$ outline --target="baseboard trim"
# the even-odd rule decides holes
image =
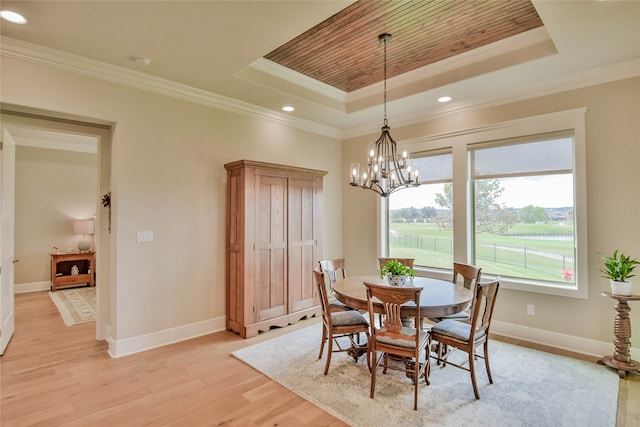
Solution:
[[[613,329],[612,334],[611,342],[605,342],[544,330],[493,320],[491,327],[492,332],[501,335],[508,337],[557,348],[597,357],[613,354],[614,349],[613,340]],[[640,357],[640,348],[631,348],[631,357],[637,361]]]
[[[117,358],[149,350],[206,335],[225,330],[226,324],[226,316],[217,318],[152,333],[124,339],[118,341],[112,337],[106,338],[109,345],[108,353],[111,357]]]
[[[149,350],[221,331],[226,329],[226,317],[218,317],[218,318],[140,336],[119,340],[114,339],[108,335],[109,353],[111,357],[117,358]],[[613,354],[613,336],[611,342],[605,342],[558,333],[494,320],[491,325],[493,333],[507,337],[596,357]],[[636,360],[640,359],[640,348],[631,348],[631,357]]]
[[[51,289],[51,281],[44,281],[40,282],[37,282],[14,284],[14,294],[41,291],[47,291]]]
[[[110,328],[105,332],[109,346],[109,354],[115,358],[137,353],[224,330],[226,329],[226,320],[224,316],[205,321],[169,329],[150,334],[120,340],[116,340],[111,337]],[[510,323],[492,320],[492,331],[497,334],[534,343],[567,350],[596,357],[613,354],[613,330],[610,342],[604,342]],[[50,290],[51,281],[15,284],[13,293],[21,293]],[[631,357],[635,360],[640,360],[640,347],[631,347]]]

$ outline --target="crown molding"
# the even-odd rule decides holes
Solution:
[[[281,123],[305,131],[337,139],[346,139],[371,134],[379,131],[379,123],[375,122],[342,130],[315,122],[286,115],[242,101],[216,94],[145,74],[141,72],[107,64],[102,62],[6,37],[0,37],[0,55],[6,57],[35,63],[168,96],[187,101],[244,115],[257,117]],[[541,83],[538,85],[496,94],[490,97],[474,99],[447,105],[446,110],[440,107],[400,116],[394,118],[394,127],[403,127],[434,120],[464,111],[470,111],[563,92],[623,79],[640,76],[640,58],[628,61]],[[344,94],[337,93],[333,87],[328,93],[339,98]],[[265,65],[262,61],[258,61],[258,67],[270,68],[271,64]],[[297,79],[298,84],[308,83],[309,78]],[[278,71],[282,77],[290,73],[282,74],[283,70],[278,65]],[[324,84],[315,82],[311,87],[318,87]]]
[[[320,124],[312,121],[285,115],[245,102],[153,76],[137,71],[116,66],[88,58],[6,37],[0,37],[0,55],[6,57],[30,62],[132,87],[191,102],[240,114],[258,117],[288,125],[301,130],[338,139],[342,139],[342,130]]]
[[[344,91],[322,82],[314,79],[303,74],[264,58],[260,58],[249,65],[250,68],[258,70],[280,79],[294,84],[340,102],[347,102],[349,94]]]
[[[632,60],[603,67],[544,82],[534,86],[525,87],[515,90],[511,89],[507,92],[498,93],[491,97],[480,98],[453,103],[447,106],[445,111],[441,108],[422,111],[408,115],[402,115],[394,118],[394,127],[404,127],[436,120],[465,111],[473,111],[502,105],[583,88],[611,82],[640,76],[640,59]],[[379,124],[370,124],[344,129],[344,138],[347,139],[379,132]]]

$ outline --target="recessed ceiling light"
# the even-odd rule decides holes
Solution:
[[[436,101],[443,103],[451,101],[453,99],[449,96],[443,96],[437,99],[439,100]]]
[[[6,10],[2,10],[4,11],[0,11],[0,17],[12,23],[19,24],[26,24],[28,20],[18,13],[12,11]]]
[[[290,112],[295,111],[295,108],[292,106],[287,105],[282,107],[282,110],[286,112]]]

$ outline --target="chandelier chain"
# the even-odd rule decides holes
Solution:
[[[384,54],[383,80],[383,90],[384,96],[383,100],[384,110],[384,125],[388,127],[387,112],[387,36],[383,37],[384,49],[383,48]]]

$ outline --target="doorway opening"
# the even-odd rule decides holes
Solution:
[[[14,109],[3,105],[0,122],[3,131],[12,138],[16,146],[14,170],[15,176],[15,214],[13,223],[14,255],[12,284],[2,282],[3,292],[24,292],[48,290],[51,282],[51,252],[68,252],[78,250],[78,240],[88,237],[73,234],[73,224],[79,220],[95,220],[95,230],[91,240],[91,250],[96,252],[95,270],[91,272],[96,278],[96,340],[106,340],[109,322],[108,315],[111,304],[110,296],[110,234],[107,210],[100,205],[103,195],[110,191],[111,139],[112,125],[79,119]]]

